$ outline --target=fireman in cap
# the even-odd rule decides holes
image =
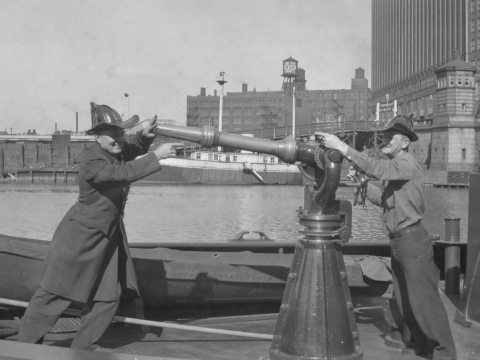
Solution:
[[[423,179],[421,167],[408,151],[410,143],[418,140],[409,117],[398,115],[390,120],[382,131],[384,137],[382,152],[389,160],[378,160],[370,157],[365,153],[356,151],[331,133],[315,133],[321,137],[325,147],[337,150],[366,174],[384,182],[384,186],[380,188],[368,183],[367,196],[374,204],[382,207],[384,220],[390,240],[392,273],[395,299],[405,324],[402,336],[404,346],[402,353],[432,356],[434,360],[456,360],[456,351],[446,311],[438,292],[438,270],[434,263],[433,247],[429,234],[422,224],[422,219],[425,208],[422,185]]]
[[[40,344],[48,331],[53,327],[60,316],[73,302],[83,303],[83,308],[80,327],[70,347],[78,349],[101,349],[97,343],[113,319],[118,308],[122,292],[138,297],[138,286],[123,221],[124,210],[129,190],[130,184],[160,170],[160,160],[175,156],[178,143],[163,144],[154,151],[148,151],[155,137],[156,116],[150,120],[148,126],[131,136],[125,136],[125,130],[134,126],[140,121],[137,115],[124,122],[118,112],[106,105],[98,105],[92,102],[91,106],[92,128],[86,132],[94,137],[94,145],[82,151],[80,168],[78,173],[79,193],[78,200],[65,215],[54,234],[46,260],[46,268],[43,280],[32,298],[22,320],[18,341]]]

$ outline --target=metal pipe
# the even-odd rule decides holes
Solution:
[[[460,294],[460,247],[454,244],[460,242],[460,218],[445,218],[445,242],[451,242],[453,245],[446,244],[445,249],[445,292],[448,294]]]
[[[119,316],[115,316],[113,321],[121,322],[131,324],[158,327],[201,332],[212,333],[216,334],[237,336],[269,340],[273,340],[273,335],[226,330],[220,329],[206,328],[202,327],[185,325],[174,323],[160,322],[156,321],[152,321],[141,319],[131,318]],[[25,308],[28,306],[28,302],[19,301],[10,299],[0,298],[0,303],[3,304],[16,306]]]

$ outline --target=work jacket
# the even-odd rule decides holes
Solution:
[[[139,159],[135,157],[146,154],[152,141],[142,137],[141,131],[134,136],[127,138],[121,154],[115,156],[104,151],[97,142],[90,148],[83,151],[81,157],[81,164],[78,175],[79,195],[77,203],[72,206],[60,223],[53,237],[46,260],[46,269],[41,285],[48,292],[79,302],[96,301],[115,301],[119,298],[118,283],[125,287],[133,290],[138,294],[138,287],[123,221],[123,215],[130,184],[161,169],[158,159],[152,151]]]
[[[396,158],[388,160],[378,160],[368,156],[366,153],[357,151],[350,147],[347,152],[347,159],[351,160],[362,170],[368,175],[373,176],[375,179],[384,181],[384,185],[380,188],[369,183],[367,190],[367,197],[376,205],[383,207],[383,212],[384,222],[387,228],[388,232],[395,232],[415,224],[419,223],[422,219],[425,208],[425,204],[423,194],[423,179],[421,167],[410,153],[406,152]]]

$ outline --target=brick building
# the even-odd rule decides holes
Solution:
[[[311,124],[328,123],[341,121],[368,120],[372,118],[369,108],[370,91],[364,69],[360,68],[356,69],[355,76],[352,80],[350,89],[328,90],[308,90],[306,84],[305,70],[297,67],[292,82],[295,86],[295,121],[297,134],[308,132],[308,126]],[[246,132],[254,130],[276,128],[278,134],[286,132],[291,133],[293,105],[292,86],[284,83],[280,91],[257,91],[255,88],[249,92],[248,84],[242,84],[242,89],[238,92],[228,91],[223,98],[222,130],[226,132]],[[192,126],[201,126],[210,125],[218,127],[219,115],[219,95],[216,90],[211,94],[207,95],[206,88],[200,88],[200,95],[192,96],[187,96],[187,125]],[[226,89],[233,85],[227,84]]]

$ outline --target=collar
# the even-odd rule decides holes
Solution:
[[[122,157],[123,158],[121,153],[117,155],[113,155],[106,151],[96,142],[95,142],[93,147],[95,151],[95,152],[104,154],[105,155],[106,155],[109,160],[113,162],[116,161],[122,161]]]

